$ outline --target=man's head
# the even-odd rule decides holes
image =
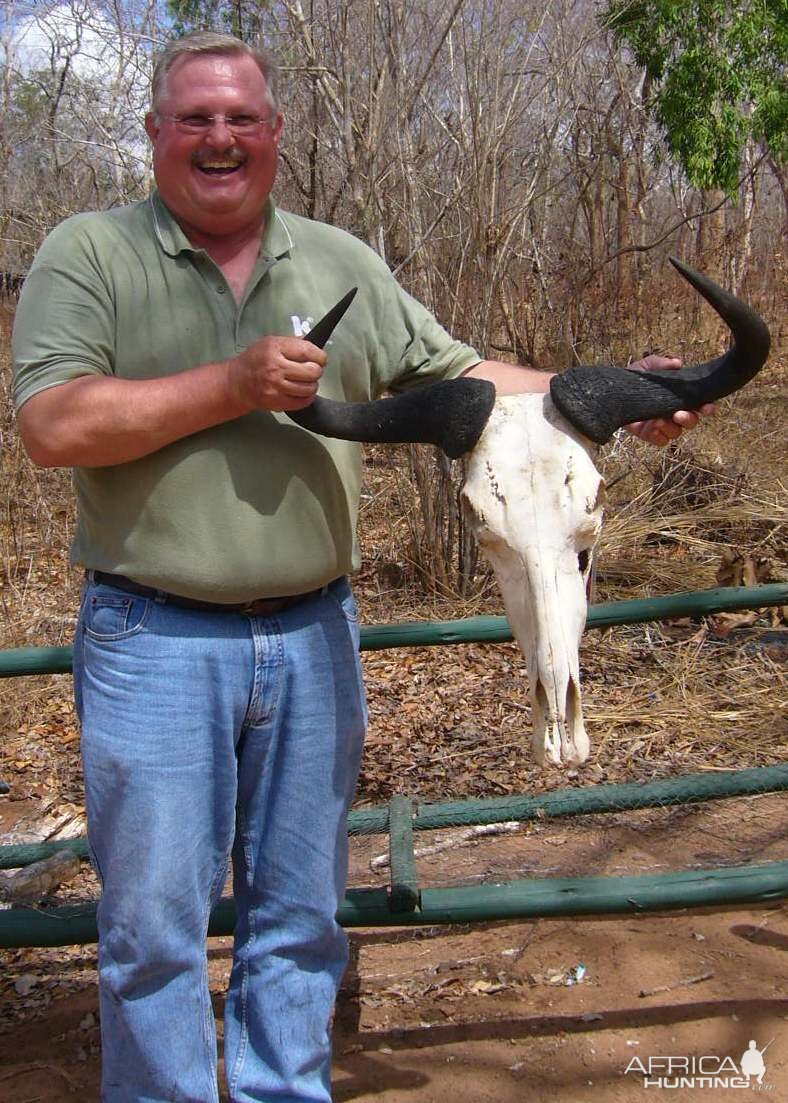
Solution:
[[[276,67],[269,55],[230,36],[204,32],[173,41],[159,58],[153,73],[152,109],[146,117],[146,130],[153,144],[154,173],[162,197],[193,241],[252,232],[262,225],[263,212],[276,175],[278,142],[283,122],[276,106]]]

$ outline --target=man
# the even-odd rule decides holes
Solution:
[[[545,390],[548,376],[487,360],[451,338],[399,287],[372,251],[343,232],[275,210],[270,198],[282,126],[271,59],[226,36],[203,33],[171,43],[157,64],[146,128],[153,145],[157,193],[134,207],[70,218],[46,239],[25,285],[15,328],[16,399],[23,442],[35,463],[73,467],[80,509],[73,556],[87,571],[75,646],[75,690],[81,723],[91,854],[103,887],[98,916],[104,1101],[216,1101],[216,1050],[203,947],[210,908],[220,894],[231,849],[238,920],[225,1016],[224,1060],[230,1100],[330,1100],[329,1018],[345,962],[345,937],[333,919],[346,877],[346,813],[356,780],[366,721],[355,609],[345,577],[355,564],[354,533],[360,478],[357,446],[316,438],[277,414],[309,405],[318,390],[333,398],[360,399],[467,372],[492,379],[502,391]],[[361,290],[325,352],[301,338],[309,325],[355,284]],[[645,438],[666,441],[698,419],[686,414],[637,428]]]

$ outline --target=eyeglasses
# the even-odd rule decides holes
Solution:
[[[189,113],[184,115],[167,115],[161,116],[172,122],[179,132],[194,135],[201,135],[209,133],[217,123],[222,122],[234,135],[250,135],[256,132],[269,121],[269,116],[259,116],[244,114],[236,114],[232,115],[218,114]]]

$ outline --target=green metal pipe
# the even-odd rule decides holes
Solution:
[[[469,887],[422,889],[420,895],[421,907],[415,912],[390,916],[388,925],[448,924],[510,919],[626,914],[713,906],[725,908],[744,903],[768,903],[788,897],[788,861],[716,870],[696,870],[650,876],[563,878],[515,881]],[[348,895],[337,917],[344,927],[386,925],[378,900],[370,893],[369,900],[358,890]]]
[[[389,802],[388,813],[390,886],[388,896],[389,910],[396,913],[415,910],[419,903],[418,879],[413,848],[413,802],[411,798],[403,795],[396,795]]]
[[[87,839],[84,835],[73,839],[31,844],[23,844],[4,846],[0,847],[0,870],[14,869],[23,867],[50,857],[53,853],[61,851],[69,852],[80,858],[88,858]]]
[[[536,796],[518,796],[449,802],[418,804],[411,824],[414,830],[428,830],[514,820],[527,821],[539,818],[555,818],[594,813],[617,812],[690,803],[727,797],[748,796],[788,790],[788,763],[774,766],[757,767],[736,771],[697,773],[645,783],[608,784],[558,790]],[[67,849],[83,857],[87,856],[86,839],[81,838],[68,841],[0,847],[0,869],[18,868],[43,859],[59,849]],[[377,806],[353,811],[348,815],[348,831],[350,835],[386,834],[390,825],[390,806]]]
[[[72,673],[72,647],[41,647],[39,648],[17,648],[0,651],[0,678],[29,675]]]
[[[788,604],[788,583],[773,583],[755,587],[733,587],[675,594],[662,597],[595,604],[589,608],[586,628],[604,628],[617,625],[683,617],[699,617],[723,611],[757,608]],[[506,618],[498,616],[481,616],[445,622],[415,622],[361,627],[361,650],[374,650],[404,646],[429,646],[476,642],[490,643],[511,641],[513,637]],[[72,652],[70,647],[48,647],[44,648],[22,648],[0,651],[0,677],[42,674],[67,673],[71,672]]]
[[[392,912],[386,889],[349,890],[336,916],[344,927],[403,926],[463,923],[507,919],[627,914],[711,906],[725,908],[744,903],[771,903],[788,897],[788,862],[777,862],[755,867],[747,866],[718,870],[688,871],[663,875],[604,878],[562,878],[480,885],[472,887],[423,889],[420,894],[421,907],[414,911]],[[49,947],[97,942],[95,904],[46,910],[15,908],[0,912],[0,948]],[[209,936],[231,935],[235,921],[234,901],[225,899],[212,911]]]
[[[585,627],[599,629],[617,625],[675,618],[704,616],[723,611],[757,608],[788,603],[788,583],[776,583],[753,587],[731,587],[676,594],[653,598],[601,603],[590,606]],[[481,616],[446,622],[419,622],[374,626],[362,630],[361,650],[375,650],[398,646],[419,646],[479,642],[506,642],[513,638],[506,617]]]
[[[429,830],[449,827],[504,822],[512,820],[527,821],[542,817],[557,818],[583,814],[621,811],[689,803],[713,799],[788,790],[788,764],[734,771],[698,773],[646,783],[609,784],[559,790],[534,796],[516,796],[454,802],[437,802],[418,805],[413,821],[413,830]],[[388,810],[384,806],[351,812],[348,818],[349,834],[383,833],[387,830]]]

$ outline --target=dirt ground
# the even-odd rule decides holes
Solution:
[[[765,1053],[763,1085],[748,1084],[773,1099],[788,1098],[788,905],[700,911],[613,918],[517,921],[448,928],[351,930],[351,959],[335,1014],[335,1103],[522,1103],[594,1103],[629,1103],[654,1096],[658,1070],[647,1087],[642,1070],[659,1057],[724,1059],[738,1063],[752,1038]],[[457,829],[416,837],[416,847],[452,839],[453,847],[419,860],[420,881],[424,886],[497,881],[504,877],[569,876],[593,870],[608,876],[786,858],[785,797],[768,795],[703,805],[533,824],[510,835],[461,842]],[[94,947],[6,952],[1,988],[5,1002],[0,1039],[0,1102],[5,1103],[57,1103],[98,1100],[99,1051]],[[371,872],[369,859],[386,851],[384,837],[353,839],[351,885],[385,885],[387,871]],[[209,941],[209,968],[220,1042],[222,1035],[222,995],[230,965],[231,939],[217,937]],[[736,1089],[723,1080],[705,1088],[697,1077],[681,1086],[660,1085],[680,1100],[720,1100]]]

